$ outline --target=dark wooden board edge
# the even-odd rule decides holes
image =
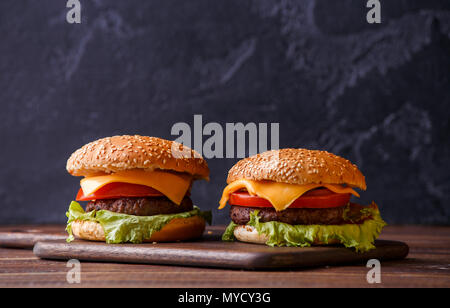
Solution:
[[[333,246],[326,247],[296,248],[281,247],[268,249],[265,254],[252,249],[255,244],[235,243],[240,245],[240,249],[233,249],[234,243],[224,243],[227,247],[222,249],[213,248],[209,250],[204,245],[202,249],[177,247],[168,245],[162,247],[150,244],[142,244],[138,245],[128,244],[112,245],[80,241],[69,243],[58,241],[38,241],[33,250],[34,254],[40,258],[62,260],[76,259],[86,261],[170,265],[237,269],[258,270],[301,268],[343,264],[362,263],[370,259],[377,259],[381,261],[400,259],[406,258],[410,250],[406,243],[394,241],[377,240],[376,244],[377,248],[365,253],[357,253],[350,249]],[[248,250],[242,250],[243,245],[250,245]],[[285,249],[290,249],[288,254]]]
[[[56,234],[40,233],[18,232],[0,232],[0,247],[7,248],[13,248],[32,249],[37,242],[43,241],[47,241],[64,240],[67,238],[67,234]]]
[[[0,226],[0,248],[15,248],[32,249],[37,242],[44,241],[65,240],[68,236],[65,230],[65,225],[13,225],[9,226]],[[205,238],[220,237],[225,228],[220,226],[208,226],[203,237]]]

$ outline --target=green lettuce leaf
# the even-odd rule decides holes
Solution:
[[[259,221],[258,211],[253,211],[250,215],[250,221],[246,224],[255,227],[259,234],[266,234],[269,238],[266,244],[270,246],[292,246],[309,247],[315,240],[326,244],[331,240],[336,239],[347,248],[353,248],[358,252],[364,252],[375,248],[374,241],[379,235],[382,229],[386,224],[381,217],[377,206],[373,203],[372,205],[363,209],[365,215],[370,215],[371,218],[367,219],[361,224],[327,225],[292,225],[276,221],[264,222]],[[221,238],[225,241],[230,241],[234,240],[233,230],[237,225],[232,221]]]
[[[230,242],[235,240],[234,234],[234,230],[236,226],[239,226],[232,221],[231,221],[227,228],[226,229],[222,236],[222,240],[225,241],[230,241]]]
[[[210,211],[200,211],[198,207],[194,207],[192,211],[174,214],[169,214],[149,216],[138,216],[119,213],[106,210],[96,210],[86,213],[79,203],[72,201],[66,214],[68,218],[66,230],[69,235],[67,242],[73,241],[74,237],[72,233],[71,223],[76,220],[88,220],[97,222],[101,224],[104,230],[107,243],[123,243],[127,242],[136,243],[141,243],[146,238],[150,238],[153,233],[161,229],[174,218],[188,218],[194,216],[201,216],[211,225],[212,216]]]

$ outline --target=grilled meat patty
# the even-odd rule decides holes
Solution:
[[[149,216],[161,214],[172,214],[190,211],[193,209],[193,204],[190,198],[185,196],[180,205],[174,203],[166,197],[152,197],[130,198],[107,199],[91,201],[86,205],[86,212],[89,212],[93,210],[104,210],[138,216]]]
[[[244,225],[248,223],[250,219],[250,213],[256,210],[259,211],[260,222],[277,221],[293,225],[310,225],[314,224],[325,225],[337,225],[353,223],[359,224],[370,217],[364,211],[360,211],[365,207],[354,203],[349,203],[348,205],[340,207],[332,208],[290,208],[277,212],[274,208],[258,207],[231,206],[230,211],[230,215],[233,222],[240,225]]]

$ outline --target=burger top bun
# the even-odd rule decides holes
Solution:
[[[259,181],[267,180],[272,181],[293,184],[345,184],[365,190],[366,186],[365,179],[363,175],[356,166],[346,159],[325,151],[287,148],[288,149],[273,150],[252,156],[239,161],[229,171],[227,181],[228,184],[240,179],[245,179]]]
[[[85,145],[73,153],[67,161],[66,169],[71,175],[78,176],[89,176],[112,173],[132,169],[140,169],[148,171],[152,171],[156,169],[168,170],[190,174],[196,179],[209,179],[209,169],[205,160],[196,152],[187,147],[175,142],[155,137],[125,135],[104,138],[92,142]]]

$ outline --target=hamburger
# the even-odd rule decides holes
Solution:
[[[375,248],[374,241],[386,224],[382,219],[375,203],[365,206],[350,201],[351,196],[360,197],[355,189],[366,190],[365,178],[358,168],[346,159],[325,151],[301,149],[283,149],[269,151],[241,160],[229,170],[226,187],[223,192],[219,209],[223,209],[229,202],[231,221],[222,237],[224,241],[238,240],[251,243],[266,244],[270,246],[301,246],[340,244],[362,252]]]
[[[74,176],[82,176],[76,200],[72,202],[66,214],[68,218],[66,229],[69,235],[67,240],[71,241],[75,238],[112,243],[121,243],[162,242],[186,240],[200,237],[204,231],[206,222],[211,222],[211,213],[202,211],[194,205],[190,197],[190,192],[193,181],[201,179],[209,180],[209,169],[205,160],[196,152],[178,143],[154,137],[124,135],[105,138],[86,144],[71,155],[67,162],[67,171]],[[84,209],[77,201],[86,202]],[[185,155],[174,155],[175,151],[179,151]]]

